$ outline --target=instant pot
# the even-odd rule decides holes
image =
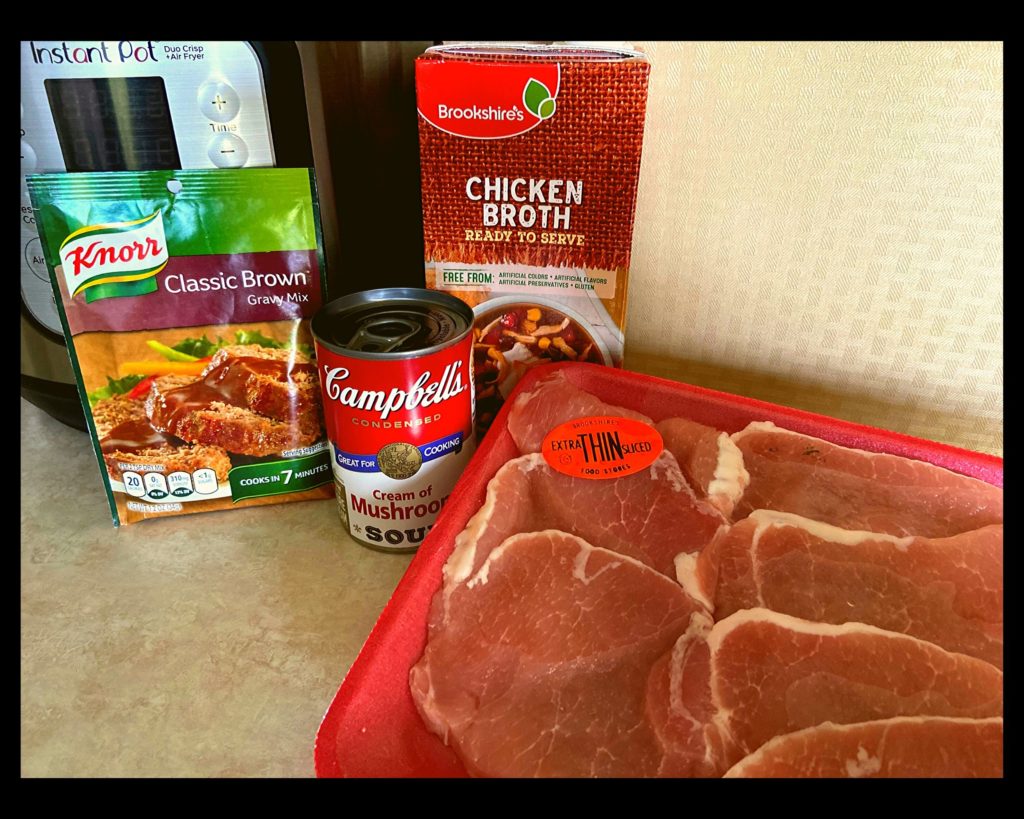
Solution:
[[[112,40],[108,41],[31,41],[22,43],[21,173],[70,171],[248,167],[260,165],[314,166],[322,221],[329,294],[334,297],[373,287],[423,286],[423,255],[418,144],[413,63],[432,41],[392,41],[242,42]],[[85,425],[24,180],[21,193],[21,395],[61,420],[83,429]]]
[[[96,41],[35,40],[21,43],[21,392],[24,397],[63,422],[85,430],[85,420],[75,384],[24,177],[28,173],[314,165],[300,59],[294,42],[112,40]]]

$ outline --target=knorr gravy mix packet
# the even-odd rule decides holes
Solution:
[[[333,489],[309,319],[325,298],[318,208],[311,172],[306,169],[259,169],[126,172],[36,175],[28,181],[56,299],[115,525],[163,516],[333,496]]]
[[[418,58],[416,69],[427,287],[451,292],[474,308],[474,358],[478,429],[485,429],[523,372],[537,364],[567,360],[622,366],[632,230],[644,124],[649,63],[640,52],[568,46],[463,45],[434,47]]]

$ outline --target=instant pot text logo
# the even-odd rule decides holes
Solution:
[[[82,227],[68,236],[61,245],[59,253],[64,277],[69,294],[73,297],[84,292],[87,303],[111,297],[139,295],[157,290],[156,276],[169,262],[161,210],[152,214],[134,221],[106,223]]]
[[[462,361],[457,361],[447,365],[438,380],[431,381],[431,373],[428,369],[417,377],[408,391],[394,388],[387,392],[380,390],[367,390],[340,384],[349,378],[350,372],[346,367],[323,366],[324,390],[328,398],[350,408],[377,414],[382,421],[387,420],[392,413],[401,410],[412,411],[418,408],[439,405],[469,389],[468,381],[463,382]]]
[[[425,60],[417,66],[417,96],[419,113],[431,125],[456,136],[479,139],[501,139],[525,133],[553,116],[556,111],[561,69],[557,63],[482,63]]]
[[[136,41],[122,40],[115,43],[105,41],[93,42],[69,42],[63,41],[57,44],[50,43],[37,45],[33,40],[29,42],[32,59],[36,64],[57,64],[142,63],[157,62],[157,56],[153,41]]]

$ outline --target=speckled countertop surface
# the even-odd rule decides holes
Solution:
[[[21,760],[23,776],[313,776],[313,742],[321,717],[412,556],[381,554],[358,546],[343,533],[333,501],[316,501],[153,521],[113,529],[94,457],[86,434],[68,428],[22,400],[21,433]]]

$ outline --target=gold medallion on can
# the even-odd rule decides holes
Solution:
[[[377,454],[377,461],[381,472],[392,479],[401,480],[411,477],[419,471],[422,463],[422,456],[418,448],[412,444],[401,442],[386,444]]]

